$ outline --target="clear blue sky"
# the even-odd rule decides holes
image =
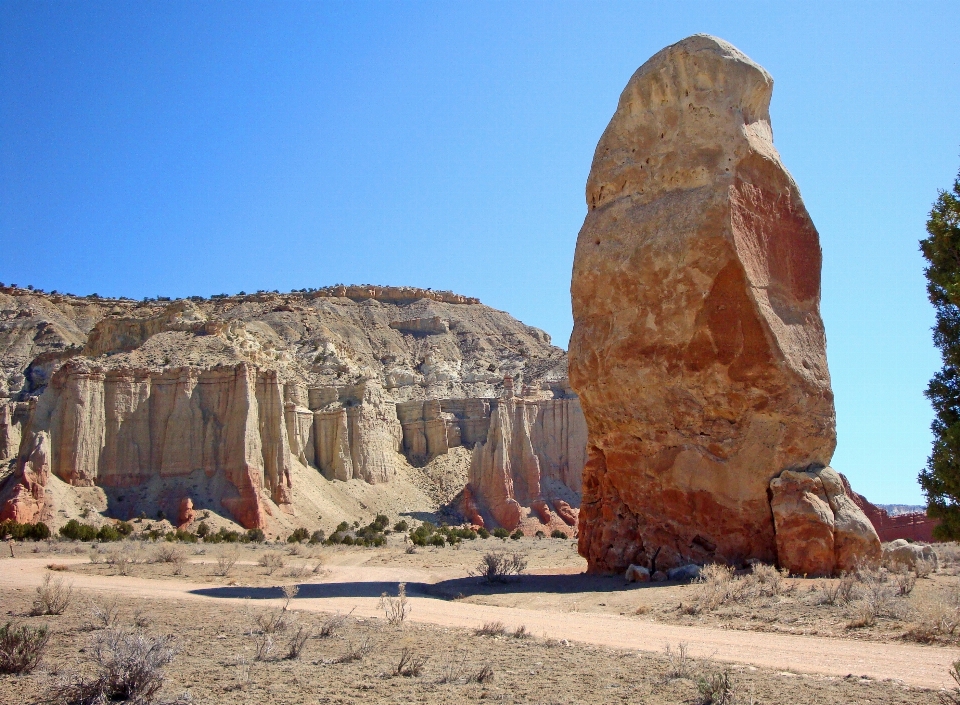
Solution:
[[[575,239],[585,213],[584,186],[595,146],[631,73],[657,50],[697,31],[723,36],[768,69],[776,80],[771,113],[776,143],[820,231],[824,253],[823,307],[838,414],[839,447],[833,464],[874,502],[921,502],[916,477],[929,452],[931,409],[921,394],[939,359],[929,340],[933,314],[926,300],[918,242],[937,189],[948,187],[960,166],[960,41],[957,3],[685,3],[155,2],[67,3],[4,1],[0,9],[0,280],[79,294],[173,296],[358,283],[409,284],[464,292],[546,330],[563,346],[572,328],[568,289]]]

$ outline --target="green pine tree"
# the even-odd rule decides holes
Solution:
[[[926,227],[929,236],[920,242],[921,251],[929,264],[925,270],[929,298],[937,313],[933,339],[941,354],[944,366],[932,379],[925,393],[933,405],[936,416],[932,426],[934,436],[933,447],[925,470],[920,473],[919,481],[927,497],[927,516],[940,519],[942,523],[934,530],[935,537],[942,540],[960,540],[960,173],[949,191],[941,191],[932,209]]]

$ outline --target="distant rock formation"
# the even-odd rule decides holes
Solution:
[[[930,542],[934,541],[933,531],[941,520],[928,517],[922,509],[910,511],[901,511],[895,514],[890,512],[884,507],[872,504],[863,496],[853,491],[846,477],[841,475],[846,492],[872,523],[881,541],[885,543],[901,539],[919,542]],[[905,505],[894,505],[899,508]]]
[[[586,443],[586,428],[578,398],[570,396],[514,397],[512,380],[505,380],[503,398],[455,399],[433,399],[397,404],[397,412],[402,425],[404,454],[415,464],[422,464],[458,445],[473,449],[469,484],[462,497],[462,514],[475,524],[488,527],[499,526],[516,530],[527,516],[535,515],[544,526],[552,523],[551,504],[567,525],[575,524],[576,511],[567,501],[571,499],[578,506]]]
[[[585,456],[586,428],[577,399],[530,400],[518,398],[505,398],[494,403],[489,429],[484,441],[475,445],[469,477],[469,486],[473,495],[497,525],[513,530],[521,526],[524,519],[534,517],[544,526],[555,524],[552,508],[560,522],[572,525],[577,513],[568,503],[571,493],[579,496],[581,475]]]
[[[768,494],[771,481],[785,470],[818,470],[828,465],[835,447],[835,415],[819,308],[821,254],[817,232],[773,144],[768,109],[773,83],[766,71],[725,41],[698,34],[660,51],[632,76],[597,147],[586,189],[588,213],[578,238],[572,280],[574,328],[569,351],[570,382],[579,395],[589,431],[578,546],[593,572],[623,572],[630,564],[649,565],[655,554],[657,568],[709,562],[740,563],[752,558],[794,567],[792,553],[780,551]]]
[[[407,464],[421,465],[457,446],[475,447],[484,443],[507,376],[544,406],[543,419],[534,423],[535,440],[544,470],[578,488],[585,437],[564,414],[580,415],[567,383],[565,352],[549,344],[549,336],[469,297],[408,287],[341,286],[281,295],[276,293],[138,302],[48,294],[0,285],[0,511],[5,519],[64,521],[68,516],[49,487],[50,477],[71,487],[96,487],[107,491],[108,514],[124,520],[145,513],[193,521],[200,509],[222,513],[248,528],[267,528],[273,518],[296,513],[295,475],[323,489],[322,480],[389,484]],[[479,494],[474,515],[487,511]],[[564,499],[578,507],[578,494]]]

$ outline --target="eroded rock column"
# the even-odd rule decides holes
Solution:
[[[767,491],[771,480],[787,469],[823,468],[835,449],[835,415],[819,308],[821,255],[817,233],[794,182],[774,149],[768,109],[773,83],[767,72],[728,43],[697,34],[659,52],[633,75],[597,147],[586,189],[588,212],[577,243],[572,282],[574,329],[570,345],[570,381],[580,398],[588,428],[588,457],[584,472],[578,548],[593,572],[622,571],[632,563],[667,568],[688,562],[777,560],[775,528]]]

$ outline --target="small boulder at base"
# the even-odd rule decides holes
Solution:
[[[875,566],[879,563],[881,552],[879,538],[869,520],[845,493],[840,475],[830,467],[805,471],[785,470],[770,482],[771,504],[774,519],[778,563],[793,574],[813,576],[829,576],[839,572],[855,570],[860,567]]]
[[[667,573],[667,579],[671,581],[684,581],[689,582],[697,579],[700,577],[702,570],[701,566],[694,564],[688,564],[671,569]]]
[[[919,563],[925,561],[932,565],[934,572],[938,567],[938,556],[931,546],[918,543],[911,543],[904,539],[898,539],[882,547],[882,561],[884,566],[892,570],[911,570],[916,572]]]
[[[649,582],[651,578],[649,570],[644,567],[631,564],[627,569],[624,577],[627,582]]]

